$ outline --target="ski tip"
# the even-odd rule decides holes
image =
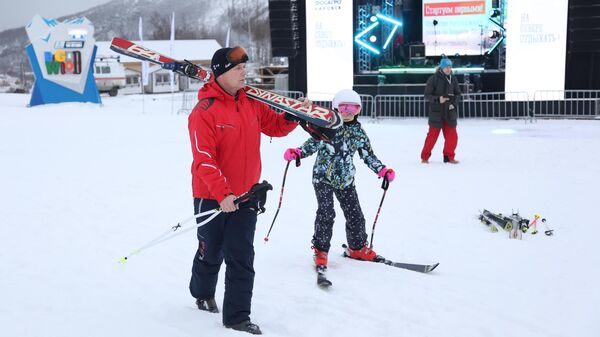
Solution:
[[[424,272],[428,273],[432,271],[437,268],[437,267],[440,263],[439,262],[428,266],[426,271]]]
[[[332,286],[332,282],[328,280],[324,281],[321,281],[316,284],[322,289],[327,289]]]

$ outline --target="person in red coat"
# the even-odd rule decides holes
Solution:
[[[248,98],[244,90],[248,56],[242,47],[218,49],[215,53],[211,62],[214,80],[206,84],[198,93],[198,102],[189,117],[188,125],[193,159],[191,170],[195,214],[220,207],[223,212],[205,225],[198,228],[197,233],[199,244],[193,263],[190,291],[199,309],[211,312],[219,312],[215,299],[215,289],[221,264],[224,260],[226,264],[224,297],[223,302],[223,323],[226,327],[255,334],[261,334],[260,328],[250,320],[251,302],[255,272],[253,268],[254,254],[253,242],[258,211],[251,208],[240,207],[233,203],[236,197],[246,192],[259,181],[261,173],[260,147],[261,133],[274,137],[283,137],[296,128],[297,123],[287,120],[264,104]],[[207,217],[201,217],[196,220],[200,222]]]

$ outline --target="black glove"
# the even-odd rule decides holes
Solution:
[[[234,202],[234,203],[239,205],[240,208],[245,208],[247,207],[255,210],[259,214],[264,213],[265,209],[264,205],[266,204],[267,191],[272,190],[272,186],[264,179],[262,183],[254,184],[249,191],[238,197]]]

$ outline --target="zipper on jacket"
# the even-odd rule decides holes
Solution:
[[[247,145],[245,139],[245,133],[248,128],[246,127],[240,127],[240,137],[242,140],[242,144],[244,147],[244,151],[243,151],[245,155],[244,160],[244,171],[242,172],[247,172],[248,153],[247,152],[248,150]],[[243,126],[246,121],[244,118],[243,114],[240,114],[239,103],[239,97],[237,94],[234,99],[236,107],[236,111],[238,112],[238,116],[237,116],[241,122]]]

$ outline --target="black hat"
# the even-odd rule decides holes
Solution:
[[[229,49],[229,47],[218,49],[214,54],[211,61],[211,68],[213,72],[215,79],[221,75],[237,65],[238,64],[247,62],[248,58],[246,50],[242,47],[237,46]]]

